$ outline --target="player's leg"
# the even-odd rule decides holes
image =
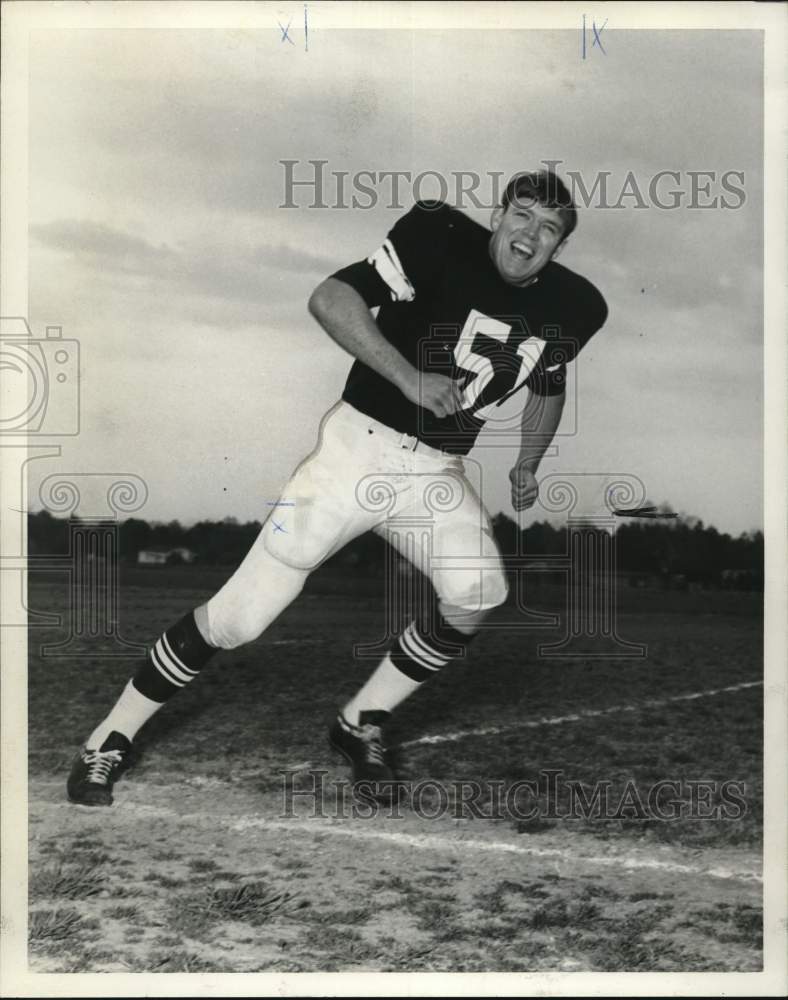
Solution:
[[[91,733],[73,764],[67,787],[70,800],[87,805],[109,805],[112,801],[112,785],[128,763],[132,742],[143,725],[175,695],[196,679],[218,650],[235,648],[258,637],[264,630],[299,594],[308,575],[308,569],[285,564],[267,550],[266,541],[269,532],[264,527],[241,566],[220,591],[207,604],[190,611],[159,637],[109,713]]]
[[[338,475],[352,452],[336,431],[328,432],[330,413],[323,424],[317,449],[297,469],[284,491],[282,506],[277,506],[238,570],[211,600],[190,612],[163,633],[106,718],[94,729],[74,762],[68,784],[69,799],[86,805],[110,805],[112,785],[127,764],[132,741],[141,727],[176,694],[195,679],[218,649],[232,649],[256,639],[300,592],[309,573],[350,538],[372,526],[374,515],[363,511],[360,519],[355,498],[336,489],[336,483],[354,483],[356,477]]]
[[[379,711],[389,714],[427,680],[458,656],[462,656],[491,610],[506,599],[506,587],[502,571],[493,582],[489,582],[486,589],[488,595],[494,595],[488,605],[470,608],[454,602],[465,599],[459,596],[450,600],[439,596],[435,606],[437,614],[423,613],[411,621],[369,679],[343,710],[343,717],[356,726],[362,712]],[[492,543],[485,555],[488,560],[496,559],[497,553]],[[488,568],[487,577],[493,576]]]
[[[425,505],[432,521],[431,545],[421,544],[424,528],[410,529],[406,520],[390,519],[375,529],[432,581],[437,597],[436,614],[426,609],[409,624],[360,690],[343,708],[336,725],[353,735],[372,725],[378,753],[385,759],[381,730],[391,712],[440,670],[464,653],[490,611],[507,599],[507,583],[489,520],[479,499],[468,480],[454,471],[450,476],[428,475],[418,490],[423,510]],[[435,495],[432,488],[441,485],[455,494],[456,504],[446,502],[436,509],[423,499]],[[377,797],[387,799],[391,789],[384,785]],[[356,777],[361,776],[363,768],[356,766]],[[390,771],[379,779],[393,777]]]

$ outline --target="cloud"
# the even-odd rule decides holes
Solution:
[[[100,266],[138,273],[154,268],[165,266],[175,258],[175,252],[165,245],[156,246],[142,238],[113,228],[103,224],[85,220],[59,220],[31,226],[31,235],[42,245],[64,253],[91,266]]]
[[[173,246],[152,243],[141,237],[104,224],[86,220],[58,220],[31,226],[31,235],[40,246],[67,256],[70,260],[105,276],[111,273],[132,278],[142,277],[180,291],[206,297],[227,298],[244,301],[261,299],[262,273],[266,271],[323,277],[336,270],[338,263],[334,258],[299,247],[281,244],[234,245],[229,236],[224,241]]]
[[[139,433],[124,435],[124,454],[148,470],[169,516],[253,512],[241,500],[218,497],[209,505],[198,488],[174,488],[170,456],[193,439],[196,458],[205,441],[193,428],[216,424],[211,455],[220,463],[230,431],[223,413],[245,410],[249,497],[280,458],[306,447],[307,428],[340,385],[350,361],[319,330],[305,309],[315,281],[375,247],[396,216],[382,205],[368,211],[282,210],[285,159],[298,159],[300,178],[309,159],[328,159],[327,171],[515,171],[554,156],[590,183],[596,171],[610,171],[615,194],[630,169],[644,185],[658,170],[745,170],[748,204],[733,212],[586,210],[562,261],[599,285],[610,305],[610,321],[573,367],[580,394],[580,434],[560,442],[561,462],[607,468],[611,454],[657,484],[678,504],[728,526],[756,524],[760,483],[761,263],[762,40],[756,31],[611,31],[607,57],[580,60],[578,31],[319,31],[319,17],[309,53],[282,43],[272,12],[269,31],[65,31],[32,33],[30,44],[30,203],[36,213],[31,242],[31,322],[61,323],[84,344],[85,393],[94,393],[94,418],[74,445],[85,460],[118,453],[118,440],[108,438],[103,417]],[[148,428],[161,400],[172,408],[157,434],[161,463],[153,470]],[[730,481],[731,435],[737,435],[739,474]],[[495,455],[502,504],[507,501],[507,470]],[[286,407],[303,398],[310,411],[293,416]],[[201,375],[221,381],[222,391],[205,391]],[[487,224],[487,210],[468,214]]]

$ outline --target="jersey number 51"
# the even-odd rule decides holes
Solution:
[[[497,351],[494,359],[473,350],[477,335],[481,334],[505,344],[512,333],[512,326],[490,317],[474,309],[470,311],[454,350],[454,357],[456,366],[474,377],[467,383],[462,395],[463,410],[472,409],[494,376],[503,372],[511,373],[502,392],[496,399],[481,407],[474,414],[475,419],[486,420],[492,416],[493,410],[503,396],[509,395],[523,384],[537,365],[546,345],[546,341],[536,337],[530,337],[522,341],[516,350]]]

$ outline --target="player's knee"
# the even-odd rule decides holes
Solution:
[[[205,637],[208,642],[220,649],[233,649],[256,640],[284,609],[300,594],[308,575],[306,571],[287,566],[265,552],[250,565],[242,567],[206,605],[207,633]]]
[[[479,573],[456,573],[446,578],[439,589],[440,599],[447,604],[468,612],[490,611],[504,603],[508,596],[508,585],[503,571],[483,571]]]
[[[209,641],[220,649],[232,650],[255,640],[264,631],[264,626],[252,616],[247,614],[241,615],[237,613],[230,616],[218,616],[211,623]]]
[[[506,577],[503,570],[484,574],[482,582],[480,597],[480,610],[491,610],[505,603],[508,597],[509,590]]]

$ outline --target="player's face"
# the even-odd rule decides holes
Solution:
[[[562,246],[564,226],[563,219],[557,210],[530,201],[510,202],[505,211],[501,206],[493,212],[491,223],[493,232],[490,244],[491,257],[503,279],[511,284],[520,285],[529,283],[547,263],[559,253]]]

